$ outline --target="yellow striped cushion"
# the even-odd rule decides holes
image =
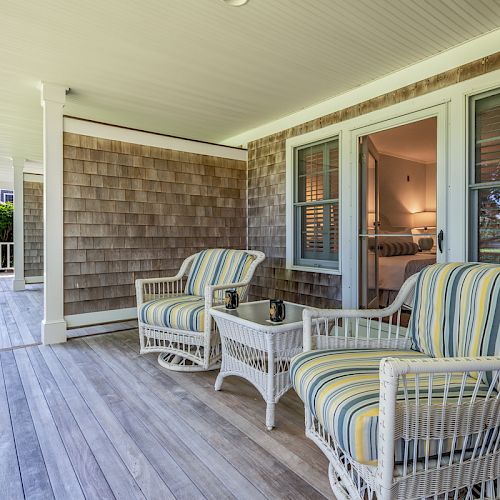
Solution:
[[[385,357],[406,358],[429,358],[426,354],[405,350],[320,350],[301,353],[292,359],[290,373],[293,386],[306,406],[345,452],[358,462],[365,464],[375,464],[378,458],[378,424],[380,391],[379,368],[381,359]],[[449,404],[457,401],[462,382],[460,374],[452,377],[447,400]],[[431,387],[437,398],[442,396],[445,376],[435,375]],[[476,381],[470,376],[465,385],[463,402],[472,395]],[[408,376],[407,390],[410,399],[415,399],[415,379]],[[404,453],[404,441],[400,440],[396,444],[396,461],[401,461]],[[423,376],[420,380],[420,394],[427,396],[428,387]],[[404,388],[399,387],[398,401],[404,401]],[[488,387],[484,384],[478,392],[478,396],[485,395]],[[423,456],[424,450],[418,450],[418,456]],[[431,442],[430,446],[437,446],[437,442]],[[444,445],[442,453],[449,451]],[[431,454],[438,451],[431,449]]]
[[[139,306],[138,314],[141,322],[149,325],[189,331],[204,331],[205,305],[204,298],[196,296],[186,295],[149,301]]]
[[[464,264],[452,263],[429,266],[420,272],[417,282],[412,315],[409,327],[414,349],[425,353],[433,357],[447,357],[500,355],[500,265],[470,263]]]
[[[185,290],[185,294],[203,296],[205,292],[206,285],[218,285],[234,283],[244,279],[253,260],[253,256],[242,250],[214,249],[210,249],[199,252],[192,265],[188,277]]]

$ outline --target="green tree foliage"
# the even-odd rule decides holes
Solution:
[[[12,203],[8,202],[9,203],[0,203],[0,242],[9,242],[13,241],[13,218],[14,208]]]

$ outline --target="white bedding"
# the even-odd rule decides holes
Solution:
[[[388,290],[399,290],[404,282],[406,266],[408,262],[416,260],[428,260],[436,257],[428,253],[418,253],[414,255],[406,255],[387,257],[379,257],[379,289]],[[370,254],[369,277],[369,282],[373,287],[374,279],[374,267],[373,263],[374,259],[374,255]]]

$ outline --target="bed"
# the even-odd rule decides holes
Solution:
[[[377,295],[379,306],[385,307],[392,302],[403,284],[409,277],[418,272],[427,266],[436,262],[436,257],[435,253],[425,252],[420,252],[403,255],[383,256],[378,256],[378,277],[377,284],[375,284],[375,267],[374,240],[371,240],[370,249],[368,253],[368,281],[369,289]],[[409,243],[414,244],[410,229],[406,228],[392,228],[386,232],[390,232],[391,236],[379,235],[377,245],[382,245],[387,242]],[[401,236],[394,236],[401,233]]]

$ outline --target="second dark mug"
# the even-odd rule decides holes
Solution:
[[[280,322],[285,319],[286,311],[285,303],[281,300],[277,299],[271,299],[270,302],[269,314],[271,322]]]
[[[238,307],[239,303],[239,297],[238,292],[234,289],[230,289],[225,291],[225,305],[226,309],[235,309]]]

